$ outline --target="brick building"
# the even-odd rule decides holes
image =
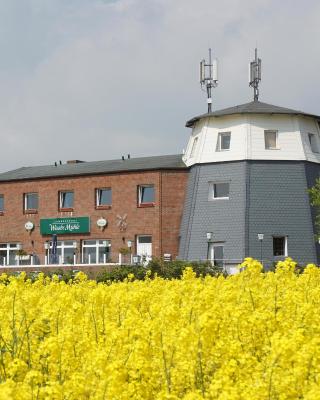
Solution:
[[[39,264],[50,263],[50,253],[52,253],[52,235],[57,233],[57,263],[99,263],[119,261],[119,251],[148,257],[153,256],[159,257],[169,253],[172,258],[177,257],[180,225],[183,207],[188,174],[188,169],[182,160],[182,155],[173,155],[94,162],[71,161],[61,165],[22,168],[0,174],[0,264],[16,264],[17,259],[21,262]]]

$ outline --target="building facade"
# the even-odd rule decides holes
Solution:
[[[187,122],[187,126],[193,128],[184,159],[190,170],[190,174],[181,228],[180,257],[194,260],[206,257],[221,262],[231,269],[245,257],[249,256],[263,260],[266,266],[287,256],[291,256],[300,263],[319,262],[319,246],[315,240],[314,213],[310,205],[308,190],[319,176],[320,168],[320,160],[319,117],[301,112],[267,104],[258,101],[254,101],[243,105],[202,115]]]
[[[231,271],[246,257],[260,258],[267,267],[289,255],[302,264],[312,262],[319,263],[320,249],[316,239],[315,212],[310,205],[308,190],[320,175],[320,133],[318,116],[255,101],[246,104],[208,113],[192,119],[186,123],[192,130],[185,154],[94,162],[72,162],[62,165],[23,168],[0,174],[0,264],[14,264],[22,258],[35,264],[56,263],[74,263],[103,264],[107,262],[119,262],[119,254],[126,256],[139,255],[147,259],[154,256],[168,259],[209,260]],[[56,258],[52,260],[52,252]]]
[[[119,253],[128,261],[128,256],[137,254],[148,258],[153,256],[174,258],[177,256],[179,231],[188,173],[186,167],[179,156],[170,156],[120,160],[101,162],[73,162],[63,165],[23,168],[0,175],[0,264],[15,264],[19,261],[32,262],[36,264],[52,263],[50,256],[53,246],[53,234],[57,234],[56,253],[54,262],[58,264],[119,262]]]

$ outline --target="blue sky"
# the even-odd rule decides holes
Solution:
[[[315,1],[231,0],[223,2],[211,0],[0,0],[0,171],[31,165],[50,164],[57,160],[79,159],[94,160],[120,158],[123,153],[137,156],[180,153],[186,145],[191,130],[184,127],[185,120],[206,111],[206,99],[198,84],[198,65],[210,45],[219,60],[219,86],[214,92],[213,108],[217,109],[247,102],[252,99],[252,91],[248,88],[247,77],[248,62],[253,58],[254,48],[257,43],[262,61],[263,80],[261,86],[261,101],[320,114],[319,72],[320,66],[319,21],[320,3]]]

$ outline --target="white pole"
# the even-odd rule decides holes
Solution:
[[[76,263],[76,254],[74,254],[73,260],[74,266]]]
[[[91,264],[91,254],[89,254],[88,257],[88,263]]]
[[[46,254],[45,257],[45,265],[48,265],[48,258]]]
[[[62,265],[63,259],[62,261],[62,256],[59,256],[59,264]]]
[[[122,256],[120,252],[119,254],[119,265],[123,264],[122,263]]]
[[[31,265],[34,265],[34,257],[32,254],[30,260],[31,258]]]
[[[106,264],[106,255],[104,252],[103,259],[104,264]]]

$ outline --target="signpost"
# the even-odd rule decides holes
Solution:
[[[58,218],[40,219],[40,233],[43,235],[51,235],[55,234],[62,235],[67,234],[90,233],[90,221],[89,217],[68,217],[64,218]]]

